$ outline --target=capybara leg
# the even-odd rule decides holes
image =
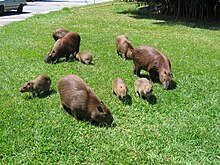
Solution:
[[[66,62],[68,62],[70,55],[66,55]]]
[[[159,76],[158,72],[154,70],[150,70],[149,73],[150,77],[153,82],[159,82]]]

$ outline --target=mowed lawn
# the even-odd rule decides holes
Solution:
[[[137,11],[137,5],[132,3],[118,3],[113,2],[61,10],[44,15],[36,15],[24,21],[14,23],[0,28],[0,108],[0,164],[117,164],[219,164],[220,160],[220,99],[220,25],[215,25],[192,23],[182,23],[172,18],[167,20],[157,19],[153,16],[139,15]],[[173,86],[171,90],[164,90],[160,84],[155,83],[153,88],[154,102],[149,102],[136,96],[134,88],[134,81],[138,78],[132,74],[133,68],[133,62],[124,60],[117,55],[115,45],[116,37],[121,34],[126,34],[134,47],[141,45],[150,45],[167,55],[171,61],[173,77]],[[61,106],[57,86],[57,80],[68,74],[77,74],[93,89],[101,100],[108,106],[114,117],[114,121],[112,127],[99,127],[83,121],[78,121],[64,111]],[[80,33],[81,39],[80,51],[90,51],[93,55],[93,65],[85,65],[77,61],[67,62],[63,60],[57,64],[47,64],[43,62],[44,57],[52,47],[54,43],[51,33],[58,28],[62,28]],[[20,93],[19,88],[23,83],[36,77],[41,74],[46,74],[52,78],[52,93],[47,97],[41,98],[37,97],[32,98],[30,93]],[[112,80],[118,76],[124,79],[129,89],[130,101],[123,104],[117,97],[112,94],[111,87]],[[142,71],[143,75],[147,76],[148,72]]]

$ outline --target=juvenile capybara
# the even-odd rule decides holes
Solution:
[[[92,56],[93,55],[89,52],[80,52],[76,54],[76,59],[81,62],[87,64],[91,64],[93,59]]]
[[[50,63],[55,61],[56,59],[56,62],[59,62],[59,59],[63,57],[66,57],[66,61],[68,61],[71,54],[74,56],[79,52],[80,42],[80,35],[78,33],[74,32],[68,32],[63,38],[59,39],[55,42],[54,46],[50,52],[47,55],[44,60],[45,62]]]
[[[153,87],[151,83],[148,79],[144,78],[138,78],[135,82],[134,87],[135,85],[135,91],[137,96],[143,97],[147,97],[151,95],[153,90]]]
[[[99,99],[95,93],[80,77],[76,75],[71,74],[66,76],[65,76],[58,81],[58,89],[62,105],[65,110],[76,117],[77,119],[82,120],[86,120],[92,122],[99,123],[97,124],[111,125],[113,121],[113,118],[109,110],[105,104]]]
[[[123,57],[125,59],[123,60],[132,59],[132,55],[133,47],[130,41],[129,41],[127,36],[125,35],[119,35],[116,40],[116,46],[117,54]]]
[[[171,65],[169,59],[163,54],[158,51],[154,48],[149,46],[140,46],[136,48],[135,48],[132,53],[134,65],[134,69],[133,73],[138,75],[140,78],[140,73],[141,69],[148,71],[150,75],[151,80],[154,81],[159,78],[159,80],[163,86],[164,89],[168,89],[170,85],[171,79],[172,81]]]
[[[37,94],[38,95],[44,92],[48,93],[50,90],[50,86],[52,81],[51,81],[50,77],[49,77],[45,75],[41,75],[37,77],[37,78],[26,83],[20,88],[20,92],[22,93],[27,92],[32,92],[34,98],[35,94]]]
[[[57,41],[57,40],[63,38],[69,31],[70,33],[70,31],[63,29],[59,29],[55,30],[55,31],[52,36],[53,36],[54,40]]]
[[[127,86],[123,80],[124,79],[119,78],[115,78],[112,82],[112,90],[113,94],[114,94],[121,100],[125,99],[127,96],[128,90]]]

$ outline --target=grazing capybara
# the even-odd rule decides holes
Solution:
[[[143,97],[147,97],[151,95],[153,90],[153,87],[151,83],[148,79],[144,78],[138,78],[135,82],[134,87],[135,85],[135,91],[137,96]]]
[[[52,81],[51,81],[50,77],[49,77],[45,75],[41,75],[37,77],[37,78],[26,83],[20,88],[20,92],[22,93],[27,92],[32,92],[34,98],[35,94],[37,94],[38,95],[44,92],[48,93],[50,90],[50,86]]]
[[[119,35],[116,40],[116,46],[117,54],[123,57],[125,59],[123,60],[132,59],[132,55],[133,47],[130,41],[128,41],[128,37],[125,35]]]
[[[79,61],[83,63],[88,64],[92,63],[93,57],[92,59],[92,54],[89,52],[80,52],[76,54],[76,59]]]
[[[163,54],[158,51],[154,48],[149,46],[140,46],[136,48],[135,48],[132,53],[134,65],[134,69],[133,73],[138,75],[140,78],[140,73],[141,69],[148,71],[150,75],[151,80],[155,81],[159,76],[159,80],[163,86],[164,89],[168,89],[170,85],[171,79],[172,81],[171,65],[169,59]]]
[[[111,125],[113,121],[113,118],[109,110],[103,102],[99,99],[95,93],[80,77],[76,75],[71,74],[66,76],[65,76],[58,81],[58,89],[62,105],[65,110],[76,117],[77,119],[81,120],[85,120],[96,123],[101,124],[107,125]]]
[[[55,61],[56,59],[56,62],[59,62],[59,59],[63,57],[66,57],[66,61],[68,61],[71,54],[72,54],[74,57],[76,52],[76,55],[79,51],[80,43],[80,35],[78,33],[74,32],[68,32],[63,38],[59,39],[55,42],[54,46],[50,52],[47,55],[44,60],[45,62],[50,63]]]
[[[124,79],[119,78],[115,78],[114,80],[113,78],[112,85],[112,90],[113,94],[114,94],[121,100],[125,99],[127,96],[128,90],[127,86],[123,80]]]
[[[56,42],[57,40],[63,38],[69,31],[70,33],[70,31],[63,29],[58,29],[53,33],[53,37]]]

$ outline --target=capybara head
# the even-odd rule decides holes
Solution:
[[[163,69],[163,70],[159,72],[159,77],[160,81],[162,84],[164,89],[169,89],[171,80],[172,80],[172,73],[169,71],[165,69]]]
[[[45,56],[44,61],[44,62],[49,63],[51,63],[55,61],[56,59],[57,61],[57,55],[56,50],[53,49]]]
[[[100,123],[98,124],[111,125],[113,121],[113,117],[110,112],[106,105],[101,101],[98,105],[95,106],[97,107],[91,107],[96,109],[94,110],[92,110],[91,119],[94,121]]]
[[[117,94],[120,100],[121,98],[122,100],[126,98],[127,96],[127,91],[128,91],[126,86],[124,85],[120,85],[118,89]]]
[[[20,88],[20,92],[23,93],[28,92],[32,92],[33,90],[33,83],[32,82],[28,82],[26,83]]]

